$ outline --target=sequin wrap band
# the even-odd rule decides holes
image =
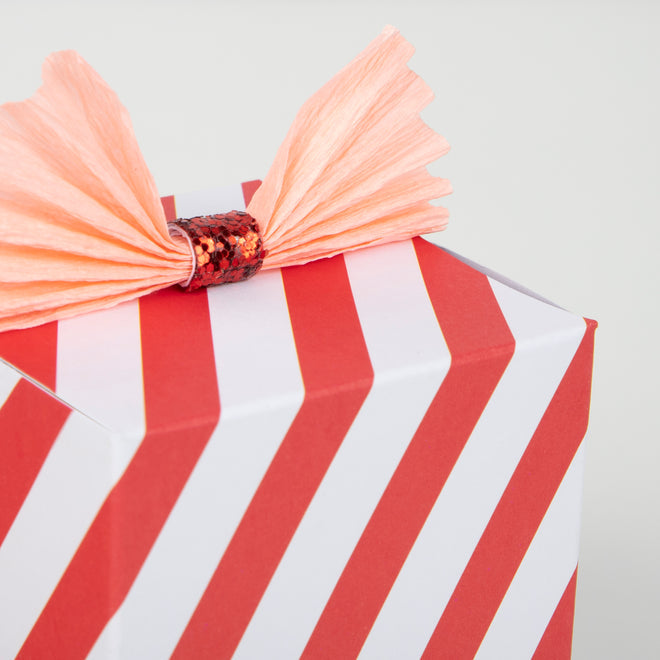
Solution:
[[[188,219],[177,219],[169,224],[171,233],[184,233],[189,240],[195,259],[195,267],[188,281],[181,284],[186,291],[193,291],[201,287],[224,283],[238,282],[253,276],[261,267],[265,254],[261,235],[256,220],[246,212],[232,211],[224,214],[201,216]]]

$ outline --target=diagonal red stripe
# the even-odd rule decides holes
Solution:
[[[532,660],[570,660],[572,651],[573,623],[575,604],[577,569],[573,574],[537,648]]]
[[[165,217],[168,222],[177,219],[175,200],[174,196],[166,196],[161,198],[161,203],[164,209]]]
[[[486,277],[426,241],[419,239],[415,243],[418,259],[435,313],[452,356],[451,368],[427,412],[361,537],[331,596],[303,654],[305,658],[348,658],[357,656],[387,595],[453,466],[513,353],[514,340],[502,315]]]
[[[51,390],[55,391],[56,370],[57,322],[51,322],[40,326],[21,330],[13,330],[0,333],[0,356],[21,371]]]
[[[28,381],[21,378],[0,411],[0,503],[0,545],[2,543],[31,488],[50,450],[70,413],[70,409],[54,397],[41,390]]]
[[[474,657],[529,545],[586,431],[589,407],[595,322],[589,322],[583,339],[497,506],[434,631],[423,656],[427,659],[450,658],[454,660]]]
[[[0,500],[0,544],[2,543],[70,412],[69,408],[28,381],[20,380],[0,410]],[[38,327],[0,333],[0,356],[51,390],[55,389],[56,363],[57,323],[49,323]]]
[[[283,276],[293,331],[305,388],[304,402],[253,498],[174,653],[173,658],[227,658],[232,655],[308,505],[371,387],[373,374],[352,296],[343,258],[337,257],[302,266],[283,269]]]
[[[147,433],[130,464],[107,498],[19,653],[20,658],[54,657],[72,659],[85,657],[109,620],[120,606],[217,423],[219,415],[219,401],[213,355],[211,331],[205,292],[186,294],[175,289],[167,289],[140,299],[140,315]]]
[[[242,190],[246,208],[248,206],[254,194],[261,184],[261,180],[253,180],[246,182],[242,183]]]

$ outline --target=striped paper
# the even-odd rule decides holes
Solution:
[[[594,323],[567,312],[419,238],[259,275],[250,281],[186,295],[174,287],[116,308],[0,336],[0,509],[0,658],[376,658],[570,658],[578,543],[584,438],[588,419]],[[163,199],[170,218],[244,208],[256,183]]]

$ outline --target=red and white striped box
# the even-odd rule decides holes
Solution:
[[[246,282],[186,295],[175,287],[109,310],[0,336],[0,555],[0,658],[377,658],[569,658],[577,564],[584,434],[587,426],[595,323],[573,315],[419,238],[260,275]],[[189,216],[244,206],[254,183],[164,200],[169,215]]]

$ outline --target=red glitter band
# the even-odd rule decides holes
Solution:
[[[194,253],[195,269],[189,281],[182,285],[186,291],[192,291],[204,286],[241,281],[253,276],[261,267],[265,254],[258,225],[255,219],[245,212],[232,211],[224,214],[201,216],[188,219],[178,219],[170,223],[178,228],[188,236]]]

